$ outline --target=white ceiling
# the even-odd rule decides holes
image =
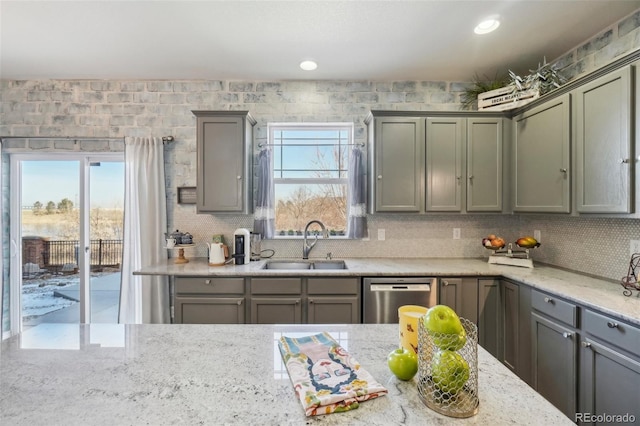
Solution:
[[[639,8],[640,0],[560,0],[458,1],[454,0],[322,1],[223,1],[50,1],[0,0],[0,77],[5,79],[205,79],[260,80],[429,80],[470,81],[475,74],[493,76],[511,69],[520,73],[536,66],[545,57],[552,61]],[[477,37],[472,29],[484,16],[499,14],[503,23],[495,33]],[[304,72],[297,66],[303,59],[315,59],[320,65],[314,72]]]

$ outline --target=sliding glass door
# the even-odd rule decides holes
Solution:
[[[122,251],[124,184],[124,165],[122,155],[55,155],[37,156],[22,154],[11,156],[11,236],[13,248],[11,270],[21,272],[11,275],[12,294],[20,296],[12,298],[12,326],[16,320],[20,327],[17,331],[43,323],[62,323],[117,322]]]

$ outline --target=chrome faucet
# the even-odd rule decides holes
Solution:
[[[329,238],[328,232],[324,224],[318,220],[310,220],[306,225],[304,230],[303,245],[303,259],[308,259],[310,251],[314,247],[317,242],[318,238],[317,233],[315,236],[315,240],[310,244],[308,244],[307,238],[309,226],[314,223],[317,223],[322,229],[323,238]]]

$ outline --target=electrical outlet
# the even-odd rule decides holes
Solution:
[[[533,237],[539,242],[541,242],[541,231],[539,230],[534,230],[534,235]]]
[[[380,241],[384,241],[385,239],[385,229],[378,229],[378,240]]]
[[[635,253],[640,253],[640,240],[630,240],[630,255],[632,255]]]
[[[461,235],[460,233],[461,229],[459,228],[453,228],[453,239],[458,239],[458,241],[461,237]]]

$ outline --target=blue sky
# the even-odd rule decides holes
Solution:
[[[70,199],[76,206],[79,199],[79,161],[22,161],[22,206],[32,206],[36,201],[40,201],[45,207],[48,201],[52,201],[56,204],[65,198]],[[91,201],[93,207],[113,208],[117,207],[122,208],[124,204],[124,164],[120,162],[101,162],[99,167],[91,167]]]

